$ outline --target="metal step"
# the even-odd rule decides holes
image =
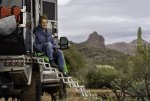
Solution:
[[[54,86],[50,84],[52,83],[61,81],[60,80],[60,78],[63,82],[64,83],[70,85],[68,86],[75,89],[76,93],[80,93],[83,97],[92,97],[93,99],[97,99],[97,95],[95,94],[90,94],[92,93],[88,90],[86,90],[84,85],[79,85],[78,81],[73,80],[73,77],[64,77],[62,73],[60,72],[59,71],[57,68],[52,68],[49,63],[45,63],[43,58],[36,58],[38,57],[34,58],[34,62],[37,63],[41,66],[42,70],[42,76],[41,80],[42,78],[42,83],[44,86],[45,87],[50,87]],[[32,60],[27,60],[30,61]]]

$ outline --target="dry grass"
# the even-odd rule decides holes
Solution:
[[[80,94],[75,92],[75,89],[71,88],[67,88],[67,99],[65,100],[57,100],[60,101],[95,101],[93,100],[92,100],[89,98],[82,97]],[[100,97],[105,96],[105,95],[108,96],[114,96],[113,92],[110,90],[95,89],[90,89],[91,93],[93,94],[97,94],[99,98]],[[52,101],[51,97],[48,93],[44,93],[43,98],[42,96],[42,101]],[[16,100],[11,98],[10,97],[8,101],[18,101]],[[0,101],[6,101],[4,99],[0,99]]]
[[[51,101],[52,100],[51,97],[48,93],[44,93],[43,98],[42,96],[42,101]]]
[[[68,88],[67,91],[67,99],[65,100],[57,100],[60,101],[95,101],[90,99],[92,98],[87,98],[83,97],[79,94],[74,91],[76,90],[72,88]],[[108,96],[112,96],[112,94],[113,94],[111,90],[107,90],[97,89],[90,89],[90,90],[92,94],[97,94],[99,97],[106,96],[104,95]],[[43,100],[41,101],[51,101],[51,98],[49,94],[45,93],[43,97]]]

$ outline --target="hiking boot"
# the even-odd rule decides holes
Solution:
[[[50,60],[50,66],[56,68],[58,68],[58,66],[59,65],[55,64],[54,60]]]
[[[64,72],[63,69],[59,69],[59,70],[63,75],[63,77],[69,77],[68,73]]]
[[[68,73],[64,73],[63,71],[63,76],[65,77],[69,77]]]

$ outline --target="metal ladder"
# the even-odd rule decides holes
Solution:
[[[49,82],[58,81],[61,79],[62,79],[63,83],[67,84],[70,88],[74,88],[76,92],[76,93],[80,93],[81,95],[81,96],[85,97],[89,97],[93,99],[97,99],[97,94],[93,94],[88,90],[86,90],[84,85],[79,85],[78,81],[74,80],[73,77],[64,77],[62,73],[60,72],[59,71],[57,68],[52,68],[49,63],[44,62],[44,59],[42,58],[34,57],[33,59],[35,63],[38,63],[41,67],[42,68],[41,73],[42,74],[41,77],[41,82],[47,82],[51,81]]]

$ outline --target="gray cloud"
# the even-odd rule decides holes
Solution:
[[[138,27],[141,26],[144,33],[143,35],[147,35],[144,37],[149,37],[149,38],[145,39],[149,41],[150,38],[148,35],[150,31],[150,13],[148,9],[150,9],[150,0],[99,0],[70,0],[69,4],[59,6],[59,31],[60,35],[68,36],[67,37],[71,40],[76,42],[80,42],[85,41],[88,37],[88,35],[94,31],[96,31],[100,34],[104,36],[105,38],[106,43],[110,43],[120,41],[120,40],[128,42],[137,37],[136,36],[136,35]]]

